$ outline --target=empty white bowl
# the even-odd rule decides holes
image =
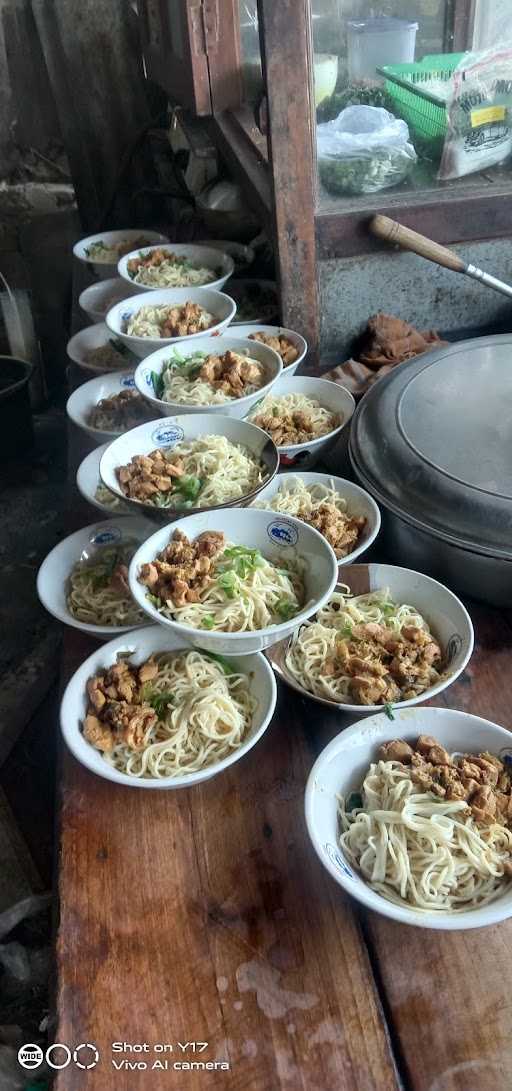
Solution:
[[[470,714],[441,707],[420,707],[395,711],[393,721],[382,713],[354,723],[333,739],[321,753],[313,766],[306,786],[305,809],[308,833],[319,859],[336,882],[348,893],[366,907],[399,922],[430,929],[451,930],[478,928],[493,924],[512,916],[512,888],[495,901],[480,908],[453,913],[438,911],[421,911],[395,904],[373,890],[349,862],[338,842],[337,795],[358,791],[371,762],[378,760],[377,750],[382,743],[398,738],[414,743],[420,734],[433,735],[449,753],[464,752],[477,753],[487,751],[501,757],[512,754],[510,732],[491,722]]]
[[[153,374],[160,375],[164,366],[172,357],[172,346],[161,349],[145,359],[135,370],[135,384],[138,390],[152,406],[156,414],[168,416],[176,415],[199,414],[242,418],[246,417],[257,402],[269,392],[282,373],[282,361],[278,353],[264,344],[240,338],[226,330],[222,338],[213,341],[206,336],[199,340],[195,340],[190,349],[190,353],[198,351],[208,353],[223,354],[229,350],[244,355],[249,355],[264,366],[267,378],[266,384],[254,392],[243,397],[219,404],[201,406],[163,401],[155,396],[153,382]],[[185,343],[176,346],[181,356],[187,356],[187,348]]]
[[[149,244],[165,244],[169,241],[167,237],[158,232],[140,228],[136,229],[114,230],[97,233],[79,240],[73,247],[73,255],[79,260],[87,264],[97,276],[103,279],[114,276],[116,272],[119,259],[118,255],[113,262],[92,260],[88,255],[88,248],[94,243],[102,241],[107,245],[111,245],[121,242],[128,242],[132,240],[135,247],[137,239],[143,238]]]
[[[292,375],[286,369],[273,386],[270,394],[277,396],[293,393],[301,394],[311,399],[315,399],[322,407],[339,417],[341,423],[328,433],[317,438],[301,444],[278,446],[280,458],[280,468],[285,470],[293,467],[299,470],[312,468],[337,440],[343,428],[347,425],[355,410],[355,402],[353,397],[344,387],[324,379]],[[250,417],[261,411],[257,403],[251,411]]]
[[[205,268],[215,274],[214,278],[203,283],[195,284],[194,287],[206,287],[220,290],[234,271],[234,260],[226,253],[220,252],[215,248],[204,245],[170,243],[163,249],[181,258],[187,259],[195,268]],[[137,282],[128,270],[129,263],[134,259],[146,256],[156,250],[162,249],[161,245],[141,248],[126,255],[118,262],[118,272],[120,276],[139,292],[158,290],[160,286],[156,285],[152,286]]]
[[[169,523],[176,519],[183,519],[183,509],[163,508],[127,497],[120,487],[116,472],[117,468],[128,464],[135,455],[146,455],[157,448],[170,450],[178,443],[191,441],[208,434],[223,435],[229,442],[242,446],[264,464],[266,472],[265,482],[253,489],[250,493],[207,509],[198,508],[193,511],[206,510],[210,511],[248,504],[274,476],[277,472],[279,461],[276,447],[264,431],[245,421],[224,417],[216,417],[214,424],[207,415],[196,414],[156,420],[138,426],[115,439],[105,450],[100,461],[100,476],[103,483],[111,492],[133,510],[141,512],[159,522]]]
[[[405,701],[393,702],[393,710],[417,705],[436,696],[450,686],[465,668],[472,654],[474,643],[474,634],[471,620],[463,604],[448,588],[422,573],[395,566],[371,563],[342,566],[339,573],[340,585],[348,585],[354,595],[366,594],[371,591],[389,589],[391,597],[396,603],[414,606],[426,621],[441,648],[446,669],[442,678],[419,695]],[[383,705],[369,705],[338,703],[311,693],[302,687],[286,666],[285,657],[289,645],[288,641],[275,646],[272,650],[271,656],[274,667],[283,679],[302,696],[341,712],[362,715],[380,711]]]
[[[326,602],[333,590],[337,576],[337,564],[333,550],[317,531],[296,519],[288,518],[253,509],[225,508],[221,510],[191,515],[157,531],[139,549],[132,559],[129,571],[130,588],[136,600],[152,620],[173,630],[187,643],[215,652],[244,655],[267,648],[287,636]],[[147,588],[139,582],[138,576],[141,566],[152,561],[168,543],[177,528],[191,540],[204,531],[223,530],[227,542],[257,549],[269,560],[282,565],[288,557],[299,556],[305,560],[305,605],[293,619],[254,631],[226,633],[195,629],[165,617],[152,605],[147,596]]]
[[[117,303],[135,294],[134,288],[118,277],[101,280],[89,286],[80,293],[78,302],[81,308],[94,323],[103,323],[107,312]]]
[[[125,502],[120,500],[113,493],[109,493],[109,503],[97,498],[96,491],[102,484],[99,470],[101,458],[109,445],[110,441],[96,448],[85,457],[79,466],[76,477],[77,488],[85,500],[112,519],[120,515],[132,514],[132,510]]]
[[[121,626],[107,626],[88,624],[77,619],[70,613],[67,603],[67,593],[69,576],[74,566],[79,560],[91,558],[99,553],[102,548],[134,540],[143,542],[153,530],[153,526],[146,520],[139,516],[130,515],[118,519],[114,518],[85,527],[59,542],[43,561],[37,576],[37,589],[40,600],[47,611],[63,623],[102,639],[133,629],[133,624]]]
[[[350,481],[324,473],[308,472],[301,472],[300,475],[288,474],[278,476],[261,491],[252,506],[270,509],[272,500],[280,490],[292,490],[298,476],[306,487],[315,486],[333,487],[347,502],[347,515],[366,518],[366,524],[355,548],[343,558],[337,559],[340,568],[351,563],[371,546],[378,534],[381,524],[380,511],[375,501],[364,489]]]
[[[129,371],[106,373],[83,384],[74,391],[69,398],[66,405],[67,414],[74,424],[86,433],[100,445],[121,435],[120,431],[110,432],[94,428],[88,422],[89,416],[100,400],[120,393],[126,389],[135,389],[133,372]]]
[[[160,289],[136,294],[113,306],[108,312],[105,318],[106,324],[113,334],[124,342],[142,360],[160,348],[180,342],[185,345],[209,336],[213,337],[227,326],[232,320],[236,311],[236,304],[229,296],[214,289],[204,288],[182,288],[178,289]],[[180,306],[188,302],[196,303],[205,311],[214,316],[215,321],[212,326],[195,334],[165,338],[158,338],[130,335],[126,333],[127,322],[142,308],[162,306]]]
[[[131,662],[139,665],[153,654],[191,650],[188,644],[180,637],[159,626],[152,626],[130,632],[107,643],[85,660],[72,677],[64,693],[60,715],[61,730],[68,747],[80,763],[97,775],[115,783],[141,789],[175,789],[189,787],[215,776],[245,756],[263,735],[273,717],[276,701],[276,684],[271,670],[264,656],[257,653],[242,659],[233,658],[229,661],[235,670],[248,675],[250,690],[257,702],[251,727],[243,743],[227,757],[199,771],[178,777],[145,779],[129,776],[110,766],[98,751],[84,738],[81,728],[88,707],[86,684],[89,678],[115,663],[119,653],[131,652]]]
[[[115,338],[104,323],[98,323],[87,327],[75,334],[69,341],[66,348],[68,357],[82,369],[93,375],[105,375],[118,371],[123,368],[123,361],[126,369],[131,369],[132,373],[138,362],[138,358],[132,354],[120,340]],[[120,358],[115,367],[107,369],[87,360],[87,354],[93,350],[108,344],[112,342],[120,353]]]
[[[297,332],[280,326],[257,323],[244,324],[235,322],[231,324],[236,337],[251,339],[251,335],[259,332],[273,337],[277,337],[281,336],[287,338],[296,348],[298,352],[298,357],[294,362],[288,365],[283,364],[283,375],[289,376],[295,373],[305,357],[307,352],[308,346],[306,340]],[[222,333],[223,338],[229,336],[229,328]]]

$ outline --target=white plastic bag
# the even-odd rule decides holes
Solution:
[[[417,158],[414,148],[409,140],[409,131],[406,122],[396,118],[383,108],[360,105],[346,107],[334,120],[317,126],[317,148],[320,177],[326,188],[333,193],[370,193],[399,184],[408,174]]]
[[[443,181],[456,178],[491,167],[505,161],[512,153],[512,42],[478,53],[465,55],[453,73],[451,84],[451,95],[447,103],[447,129],[438,178]]]

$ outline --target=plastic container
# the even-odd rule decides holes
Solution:
[[[396,113],[409,123],[412,137],[421,142],[421,147],[432,156],[440,156],[447,128],[446,99],[427,89],[434,81],[449,83],[455,69],[463,57],[463,52],[440,55],[427,55],[419,62],[412,64],[386,64],[378,68],[378,72],[385,77],[385,89],[396,105]]]
[[[415,44],[418,22],[386,17],[364,20],[352,20],[347,23],[348,43],[348,70],[350,83],[376,79],[376,73],[379,65],[409,63],[414,61]]]
[[[29,390],[29,381],[34,367],[30,362],[2,354],[0,358],[0,461],[6,461],[16,457],[21,457],[31,452],[33,445],[33,429]]]

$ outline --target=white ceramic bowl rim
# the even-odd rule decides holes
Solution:
[[[337,757],[341,745],[366,733],[371,737],[372,725],[384,724],[391,729],[392,725],[383,712],[354,723],[334,737],[318,756],[310,772],[305,789],[305,819],[310,839],[320,861],[336,882],[366,907],[394,920],[414,926],[440,930],[461,930],[491,925],[512,916],[512,892],[508,901],[508,912],[503,898],[482,907],[452,914],[441,912],[419,912],[389,901],[373,890],[358,872],[351,873],[352,863],[347,862],[336,838],[336,845],[322,843],[324,834],[318,835],[316,817],[317,793],[328,791],[317,784],[322,780],[324,769]],[[381,736],[377,733],[369,745],[366,768],[374,761],[377,746],[391,737],[406,739],[421,732],[413,727],[415,722],[410,713],[425,715],[426,723],[425,733],[432,734],[443,744],[443,717],[449,716],[455,720],[460,719],[461,737],[460,751],[472,750],[467,745],[469,720],[475,725],[490,729],[503,739],[503,748],[512,748],[512,737],[510,731],[491,721],[457,710],[431,706],[406,710],[399,716],[394,734],[391,730]],[[329,846],[340,859],[334,861],[328,851]],[[356,789],[349,781],[345,788]],[[342,775],[340,775],[339,791],[342,787]],[[412,730],[407,727],[409,716]]]
[[[255,746],[268,727],[274,714],[277,697],[277,687],[273,673],[264,655],[260,652],[251,653],[238,668],[250,675],[251,662],[256,662],[261,670],[266,692],[261,695],[255,717],[261,721],[238,748],[226,757],[196,772],[177,777],[146,779],[131,777],[111,767],[100,758],[104,765],[99,764],[98,753],[84,738],[76,721],[81,722],[80,712],[76,715],[76,690],[79,685],[81,694],[85,696],[85,681],[95,672],[101,669],[98,660],[103,660],[103,666],[116,662],[117,651],[123,651],[133,644],[133,657],[137,663],[137,647],[142,643],[139,629],[124,633],[103,645],[100,652],[94,652],[79,667],[68,683],[61,702],[60,717],[61,731],[68,747],[80,763],[97,775],[126,787],[154,790],[169,788],[186,788],[216,775],[239,760]],[[153,646],[153,652],[163,652],[162,642],[169,645],[169,652],[194,650],[170,631],[155,625],[144,629],[144,646]],[[151,651],[146,649],[143,653],[144,658],[150,657]],[[234,653],[230,658],[237,660],[238,656]]]
[[[99,625],[82,622],[69,612],[65,599],[65,589],[72,568],[80,559],[87,545],[92,549],[99,543],[99,536],[105,534],[116,534],[115,540],[122,540],[123,536],[139,539],[141,545],[152,528],[150,521],[141,514],[118,515],[114,511],[108,520],[100,521],[82,528],[58,542],[43,560],[37,575],[37,589],[39,598],[46,610],[61,622],[72,627],[97,636],[104,634],[113,636],[146,625],[143,619],[137,627],[132,622],[125,625],[113,626]],[[51,578],[52,570],[58,561],[58,579]],[[64,596],[64,605],[61,604],[61,596]],[[75,558],[70,560],[70,554]]]
[[[336,428],[313,439],[309,439],[299,444],[286,444],[278,446],[278,451],[295,453],[299,453],[304,448],[310,450],[328,441],[337,434],[347,425],[355,410],[355,400],[349,391],[345,387],[320,378],[305,376],[288,375],[285,367],[279,377],[279,381],[287,380],[290,385],[294,382],[304,382],[316,384],[323,384],[335,387],[340,391],[340,404],[338,410],[330,409],[325,405],[323,405],[328,411],[344,418]],[[315,393],[311,387],[311,394],[304,393],[305,397],[316,398],[321,404],[321,392]],[[282,391],[274,391],[276,397],[284,396],[286,392]],[[257,404],[251,408],[251,415],[257,413],[258,406]],[[344,400],[345,410],[341,407]],[[294,393],[293,388],[288,393]],[[296,473],[300,473],[299,467]]]
[[[160,374],[168,360],[153,360],[157,355],[172,352],[172,345],[153,353],[142,360],[135,370],[135,384],[140,394],[153,402],[175,410],[177,415],[184,409],[183,403],[162,401],[153,393],[147,393],[148,386],[144,375],[144,369],[155,370]],[[254,402],[255,398],[260,399],[266,395],[283,373],[282,359],[277,352],[268,346],[263,346],[273,355],[276,368],[276,374],[272,376],[264,386],[251,393],[235,399],[228,403],[208,406],[186,406],[187,410],[192,409],[197,412],[202,412],[206,416],[209,409],[219,410],[235,403],[239,406],[251,401]],[[249,354],[252,343],[247,338],[228,337],[229,343],[223,347],[223,352],[232,351]],[[221,343],[220,338],[216,342],[212,349],[220,348]],[[247,419],[247,423],[257,427],[252,420]],[[184,353],[186,346],[179,342]],[[198,349],[191,348],[190,355]],[[154,361],[152,368],[150,362]],[[227,336],[224,332],[223,339]]]
[[[461,612],[467,627],[467,644],[466,651],[456,669],[442,677],[438,682],[428,688],[416,697],[403,701],[392,702],[392,710],[398,710],[415,707],[419,704],[431,699],[449,687],[463,671],[470,660],[474,647],[474,630],[470,616],[463,604],[451,590],[431,577],[413,570],[393,565],[378,566],[384,567],[414,578],[420,576],[425,583],[433,588],[437,588]],[[288,683],[310,699],[329,708],[350,714],[364,712],[368,714],[378,714],[382,712],[383,705],[354,705],[332,701],[327,698],[320,697],[302,688],[299,682],[294,679]],[[344,578],[347,574],[345,568],[340,569],[335,590],[344,583]],[[293,641],[295,633],[289,640],[288,645]]]
[[[162,620],[162,616],[148,600],[146,587],[138,582],[138,572],[141,561],[139,554],[154,543],[153,559],[164,546],[156,544],[156,540],[161,538],[167,533],[166,545],[171,538],[174,530],[179,529],[187,533],[186,519],[193,519],[196,515],[188,515],[169,526],[161,528],[146,541],[134,555],[129,567],[129,582],[133,597],[155,622],[167,624],[186,638],[188,633],[190,639],[199,637],[222,640],[243,643],[246,638],[250,639],[256,637],[264,638],[270,635],[278,642],[281,634],[287,634],[290,630],[290,621],[286,621],[254,630],[232,632],[197,629],[171,619]],[[294,627],[303,623],[319,608],[318,604],[325,602],[331,595],[338,576],[337,560],[331,546],[316,529],[291,516],[286,516],[286,522],[295,524],[306,535],[312,534],[317,541],[319,552],[327,553],[334,563],[336,576],[330,583],[330,589],[318,596],[318,603],[313,607],[310,600],[292,620]],[[217,513],[222,523],[222,510],[232,516],[239,510],[247,520],[254,512],[262,516],[266,512],[251,508],[243,509],[221,509]]]

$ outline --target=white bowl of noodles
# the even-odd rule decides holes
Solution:
[[[154,246],[133,250],[120,260],[118,266],[119,276],[139,291],[181,287],[208,287],[220,290],[234,271],[234,261],[228,254],[204,245],[170,243],[166,246]]]
[[[183,344],[159,350],[146,359],[136,368],[135,383],[139,392],[151,405],[158,414],[167,416],[200,413],[245,418],[257,402],[271,391],[282,372],[281,357],[269,346],[230,334],[228,329],[222,338],[213,340],[206,338],[197,340],[189,347]],[[253,381],[250,369],[248,381],[242,380],[242,394],[232,387],[228,393],[218,388],[218,380],[202,378],[202,372],[216,367],[215,360],[219,361],[220,368],[230,367],[228,353],[236,356],[251,369],[255,366],[259,373]]]
[[[59,542],[43,561],[37,576],[37,591],[43,606],[61,622],[102,639],[121,633],[147,623],[143,612],[133,600],[127,583],[125,570],[132,555],[154,528],[143,517],[130,515],[90,525],[78,531]]]
[[[91,325],[76,333],[69,341],[66,348],[67,354],[72,362],[92,376],[105,374],[130,368],[132,372],[138,363],[138,358],[119,339],[114,337],[104,322]]]
[[[327,601],[335,585],[337,573],[336,557],[328,543],[316,530],[295,519],[253,509],[232,508],[192,515],[158,531],[141,546],[131,561],[129,577],[130,587],[137,602],[153,621],[169,627],[192,645],[216,652],[242,655],[268,648],[285,637]],[[164,561],[172,563],[172,553],[180,554],[186,558],[176,562],[180,570],[172,587],[167,588],[165,572],[170,570],[159,556],[166,550]],[[187,558],[192,553],[198,564]]]
[[[310,469],[327,453],[351,418],[355,409],[355,402],[352,396],[344,387],[324,379],[285,374],[284,372],[278,379],[268,394],[254,405],[248,418],[269,432],[279,450],[281,469]],[[290,437],[297,437],[297,442],[289,442]]]
[[[76,480],[77,488],[85,500],[108,516],[133,514],[133,509],[112,492],[102,483],[99,470],[101,458],[109,446],[110,441],[91,451],[82,461],[77,471]]]
[[[227,417],[215,417],[215,424],[205,415],[196,414],[150,421],[120,436],[107,447],[100,461],[100,475],[103,485],[121,501],[134,510],[142,511],[160,522],[169,522],[192,510],[214,509],[248,504],[275,475],[278,467],[278,455],[275,447],[266,434],[247,422]]]
[[[118,263],[122,255],[141,247],[153,244],[167,244],[169,240],[165,235],[155,231],[143,229],[122,229],[102,232],[81,239],[73,246],[73,254],[78,260],[87,264],[97,276],[103,279],[111,277],[115,275]]]
[[[350,481],[324,473],[304,472],[298,475],[292,473],[280,475],[264,488],[253,503],[253,507],[269,509],[304,520],[324,534],[334,549],[340,566],[350,564],[371,546],[379,533],[381,522],[380,512],[374,500],[364,489]]]
[[[133,295],[112,307],[105,316],[105,321],[112,334],[119,339],[142,360],[160,348],[182,341],[188,343],[206,336],[214,337],[231,322],[236,312],[236,303],[227,295],[213,288],[187,288],[158,289]],[[164,329],[165,323],[172,321],[172,335],[167,335]],[[177,319],[172,318],[177,308]]]
[[[291,640],[277,644],[272,648],[271,659],[278,674],[301,695],[328,707],[350,714],[378,712],[382,707],[403,708],[434,698],[454,682],[466,667],[473,651],[474,633],[470,617],[462,603],[448,588],[422,573],[390,565],[357,563],[344,566],[339,570],[340,582],[327,603],[306,625],[297,628]]]
[[[70,396],[66,405],[66,412],[71,421],[99,444],[115,438],[126,431],[149,419],[151,414],[148,406],[135,389],[133,371],[107,373],[81,385]]]
[[[234,330],[236,337],[247,338],[267,344],[281,355],[283,366],[283,374],[289,376],[295,373],[306,356],[308,346],[304,337],[295,331],[284,327],[253,322],[245,324],[241,323],[234,323]],[[223,332],[222,337],[229,336],[229,328]]]
[[[276,683],[265,657],[257,653],[241,659],[217,660],[191,648],[182,638],[158,626],[151,626],[112,640],[88,658],[73,675],[64,693],[60,716],[62,733],[69,748],[79,762],[97,775],[118,784],[147,789],[172,789],[189,787],[217,775],[246,755],[261,738],[270,723],[276,705]],[[84,725],[90,704],[86,683],[117,663],[119,655],[136,668],[154,656],[160,669],[141,696],[158,709],[159,722],[151,726],[138,751],[127,745],[124,736],[112,752],[101,751],[84,736]],[[172,689],[173,703],[166,704],[166,696]]]
[[[503,872],[511,859],[512,837],[500,823],[481,824],[464,811],[465,802],[444,798],[411,781],[412,766],[380,758],[379,747],[394,740],[403,740],[416,750],[418,737],[429,736],[451,755],[490,753],[510,768],[512,753],[510,732],[493,723],[470,714],[446,708],[422,707],[396,711],[392,720],[382,713],[353,724],[333,739],[316,760],[306,785],[305,808],[308,832],[319,859],[336,882],[363,905],[397,921],[426,928],[448,930],[476,928],[491,925],[512,916],[512,879]],[[372,764],[376,765],[370,782],[363,786]]]

